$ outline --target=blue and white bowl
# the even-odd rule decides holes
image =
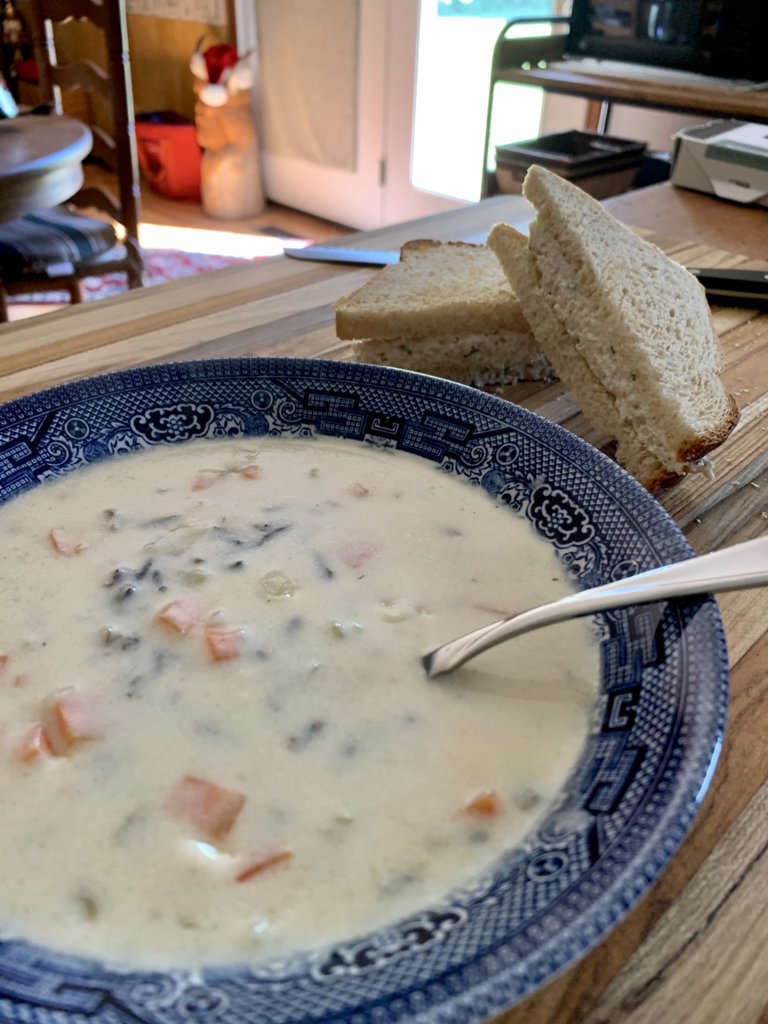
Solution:
[[[676,850],[699,807],[715,766],[725,722],[729,673],[722,628],[715,602],[707,598],[607,612],[596,619],[601,641],[601,685],[593,732],[559,800],[540,827],[482,878],[394,926],[325,949],[261,963],[197,973],[120,971],[8,937],[0,945],[0,1019],[7,1022],[205,1024],[474,1024],[511,1006],[588,952],[620,921],[655,880]],[[498,398],[457,384],[388,368],[319,361],[239,359],[157,365],[84,380],[19,399],[0,408],[0,500],[87,463],[132,450],[201,437],[330,433],[360,443],[404,449],[484,488],[534,524],[584,587],[602,583],[692,554],[684,538],[665,512],[637,483],[604,456],[570,433]]]

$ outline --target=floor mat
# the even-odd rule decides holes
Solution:
[[[168,282],[179,278],[217,269],[239,263],[248,263],[248,259],[223,255],[192,253],[174,250],[144,250],[144,257],[147,270],[144,279],[144,286],[150,286]],[[83,282],[86,300],[97,300],[128,291],[125,273],[113,273],[98,277],[86,278]],[[11,298],[11,303],[70,303],[67,292],[51,290],[25,295],[18,295]]]

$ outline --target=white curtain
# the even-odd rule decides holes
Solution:
[[[354,172],[357,162],[357,103],[359,16],[359,0],[255,0],[259,58],[261,123],[263,148],[271,154]]]

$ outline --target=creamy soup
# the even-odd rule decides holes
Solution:
[[[598,674],[598,651],[585,621],[566,623],[495,648],[450,677],[428,682],[419,659],[430,647],[501,616],[571,591],[562,565],[529,525],[476,489],[416,457],[329,439],[242,439],[167,446],[98,463],[25,493],[0,510],[3,544],[0,595],[0,925],[5,933],[124,964],[157,967],[242,962],[360,934],[445,897],[452,888],[470,882],[539,820],[568,774],[584,741]]]

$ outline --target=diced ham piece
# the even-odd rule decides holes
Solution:
[[[475,794],[465,805],[464,810],[468,814],[480,817],[490,817],[494,816],[498,813],[500,808],[498,795],[492,790],[482,790]]]
[[[84,542],[70,536],[60,528],[55,528],[50,530],[49,537],[51,544],[56,552],[67,557],[71,557],[80,553],[88,549],[90,545]]]
[[[346,566],[353,569],[360,568],[376,554],[377,549],[374,545],[365,543],[347,545],[341,552],[341,559]]]
[[[292,859],[293,855],[292,851],[285,849],[262,857],[253,861],[241,870],[237,875],[235,880],[240,883],[248,881],[258,875],[280,864]]]
[[[196,776],[186,775],[173,789],[167,805],[170,814],[179,821],[192,827],[197,837],[215,842],[225,837],[232,829],[245,803],[246,797],[242,794]]]
[[[102,724],[97,713],[93,700],[72,691],[66,691],[50,699],[46,704],[43,723],[45,732],[53,752],[57,756],[64,756],[70,753],[72,747],[80,743],[100,738],[102,734]]]
[[[210,470],[200,470],[193,480],[191,487],[192,491],[202,491],[210,488],[219,482],[223,476],[221,472]]]
[[[31,727],[24,736],[18,750],[18,756],[21,761],[29,763],[40,759],[40,758],[53,756],[54,751],[46,729],[42,724],[38,723]]]
[[[358,482],[355,482],[350,485],[347,488],[348,493],[355,497],[366,497],[370,495],[370,489],[364,485]]]
[[[165,605],[157,615],[157,620],[164,626],[174,632],[185,635],[192,629],[203,621],[204,613],[199,604],[191,598],[181,597]]]
[[[214,661],[228,661],[238,659],[241,654],[241,636],[237,630],[229,629],[224,627],[208,626],[205,631],[205,639],[211,655]]]

